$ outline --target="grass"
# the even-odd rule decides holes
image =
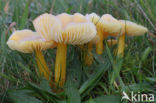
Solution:
[[[147,34],[143,36],[137,37],[126,37],[126,41],[127,45],[123,59],[116,58],[113,51],[116,46],[109,48],[106,47],[103,55],[99,56],[95,53],[95,48],[93,53],[94,57],[94,64],[90,67],[85,66],[82,59],[83,54],[77,46],[68,46],[67,67],[67,78],[63,93],[58,94],[52,93],[49,86],[47,81],[40,77],[38,71],[36,74],[37,68],[35,61],[34,54],[25,54],[13,51],[7,47],[6,42],[11,34],[12,33],[9,29],[9,25],[14,22],[16,22],[16,26],[12,27],[18,30],[26,28],[34,30],[32,23],[32,20],[39,15],[45,12],[49,12],[55,15],[63,12],[72,13],[79,12],[83,14],[90,13],[94,12],[100,15],[107,13],[111,14],[118,19],[127,19],[138,23],[147,27],[152,34],[156,34],[156,5],[156,0],[0,0],[0,103],[21,103],[21,101],[24,103],[121,103],[122,90],[129,94],[131,91],[145,93],[152,93],[156,94],[156,36]],[[45,58],[52,71],[54,68],[56,49],[51,49],[44,52]],[[128,103],[128,101],[123,101],[123,103]],[[115,86],[114,81],[117,81]]]

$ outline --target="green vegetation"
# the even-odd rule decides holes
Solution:
[[[131,91],[145,93],[152,93],[156,95],[156,34],[156,12],[156,0],[0,0],[0,103],[21,103],[121,103],[122,90],[129,94]],[[45,12],[51,13],[55,15],[64,12],[71,13],[79,12],[83,14],[90,13],[94,12],[100,15],[107,13],[111,14],[118,19],[123,19],[130,20],[139,24],[143,25],[148,28],[150,32],[143,36],[135,37],[126,37],[126,42],[127,46],[125,49],[124,57],[122,59],[115,56],[113,52],[118,45],[108,48],[106,44],[104,53],[100,56],[95,53],[95,47],[93,53],[94,57],[94,61],[93,65],[89,67],[85,65],[83,58],[85,50],[81,51],[79,47],[75,46],[68,46],[67,57],[67,78],[66,83],[64,87],[64,91],[58,94],[53,93],[48,83],[44,78],[40,77],[38,72],[37,65],[35,61],[34,54],[25,54],[14,51],[8,48],[6,42],[11,34],[12,29],[20,30],[26,28],[34,30],[33,26],[32,21],[36,17]],[[50,49],[47,51],[43,51],[48,65],[53,72],[54,70],[55,59],[56,53],[56,49]],[[12,27],[9,25],[15,22],[16,22],[16,25]],[[128,103],[128,101],[124,101],[123,103]],[[109,37],[108,39],[113,38]]]

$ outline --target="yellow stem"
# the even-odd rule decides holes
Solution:
[[[118,50],[117,55],[123,57],[124,53],[125,41],[125,34],[124,34],[120,36],[119,39]]]
[[[106,37],[107,39],[108,34],[107,36],[107,33],[103,33],[103,32],[97,30],[100,40],[99,41],[96,45],[96,53],[100,55],[102,54],[104,49],[103,41]]]
[[[116,40],[107,40],[108,47],[110,47],[115,45],[119,42]]]
[[[104,48],[103,47],[103,36],[102,32],[98,32],[99,37],[100,39],[96,44],[96,53],[100,55],[102,54]]]
[[[51,79],[49,77],[50,75],[50,71],[47,65],[43,55],[41,51],[35,51],[36,56],[36,60],[39,70],[40,75],[42,76],[43,75],[47,80]]]
[[[88,51],[92,51],[93,48],[93,44],[92,43],[88,43]]]
[[[64,85],[64,84],[66,77],[66,59],[67,49],[67,45],[65,44],[58,44],[57,49],[56,57],[55,68],[55,82],[61,87],[65,86]]]
[[[89,67],[91,65],[93,61],[93,57],[92,53],[93,45],[92,43],[88,43],[88,48],[85,58],[85,65],[86,63]]]

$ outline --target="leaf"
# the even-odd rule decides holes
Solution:
[[[148,77],[146,77],[147,80],[152,82],[156,82],[156,78],[152,77],[154,78]]]
[[[42,81],[40,83],[40,88],[48,92],[52,90],[51,89],[48,81],[44,79],[42,79]]]
[[[27,94],[31,92],[32,91],[24,90],[20,90],[22,91],[18,90],[17,91],[15,90],[11,90],[13,91],[9,91],[8,93],[11,100],[15,103],[43,103],[43,102],[36,98],[32,96],[31,96]]]
[[[6,37],[5,32],[6,31],[2,32],[0,40],[1,40],[1,44],[2,54],[3,56],[6,55]]]
[[[121,97],[118,95],[107,95],[109,96],[104,96],[98,97],[94,99],[95,101],[95,103],[121,103]]]
[[[59,103],[60,102],[60,98],[54,93],[52,91],[48,91],[44,89],[43,89],[40,87],[34,84],[29,82],[29,84],[26,88],[26,89],[33,90],[35,95],[36,95],[40,98],[42,98],[42,100],[47,101],[51,103]]]
[[[29,89],[31,89],[39,93],[45,93],[49,94],[54,97],[58,98],[56,94],[51,91],[46,91],[48,90],[44,88],[44,89],[35,84],[34,84],[30,82],[29,81],[28,88]]]
[[[69,66],[71,67],[68,67],[67,76],[67,80],[65,86],[65,92],[68,98],[67,101],[67,103],[81,103],[81,101],[80,94],[77,88],[79,87],[81,80],[82,69],[80,68],[82,68],[78,55],[74,55],[74,60],[72,60],[70,64],[73,64]]]
[[[0,72],[0,76],[7,79],[11,81],[15,81],[13,82],[19,81],[17,79],[12,76],[8,75],[5,74]]]
[[[100,70],[96,71],[98,72],[96,73],[90,77],[87,81],[83,83],[79,90],[80,93],[82,98],[94,88],[98,83],[102,77],[104,73],[109,67],[108,63],[109,64],[110,63],[105,62],[105,63],[106,64],[101,64],[96,67]],[[104,66],[105,65],[105,68]]]
[[[91,98],[86,102],[84,103],[97,103]]]
[[[67,103],[81,103],[81,100],[80,95],[78,90],[74,84],[75,83],[70,80],[68,80],[65,87],[65,92],[68,98],[67,101]]]
[[[120,85],[123,87],[125,85],[121,78],[119,74],[120,74],[121,67],[123,62],[123,59],[117,56],[117,58],[115,62],[114,63],[113,57],[111,53],[109,48],[108,47],[107,42],[106,45],[106,50],[111,63],[114,71],[113,72],[111,79],[110,84],[113,84],[116,78],[120,79],[119,80]],[[118,63],[115,63],[116,62]]]
[[[20,101],[25,99],[25,98],[29,99],[30,97],[30,100],[34,100],[32,99],[36,100],[36,98],[43,102],[43,103],[47,102],[50,103],[60,103],[62,102],[58,96],[54,93],[50,91],[48,91],[44,89],[43,89],[36,85],[32,83],[30,83],[23,88],[16,90],[11,90],[8,92],[9,96],[14,103],[20,103]],[[19,100],[15,100],[14,98],[15,96],[19,98]],[[39,102],[33,102],[35,103],[41,103]],[[26,103],[33,103],[31,102],[27,101],[29,102]],[[21,96],[23,97],[20,97]]]
[[[135,92],[141,91],[139,92],[144,91],[146,91],[151,89],[152,87],[147,83],[142,83],[138,84],[134,84],[125,86],[121,89],[121,91],[130,92],[132,91]]]
[[[145,61],[145,60],[149,54],[152,50],[150,47],[147,47],[143,53],[141,60],[144,61]]]
[[[71,64],[66,68],[68,68],[67,71],[67,81],[69,78],[69,80],[74,82],[75,86],[78,88],[79,87],[81,82],[83,72],[82,74],[82,65],[78,55],[74,55],[78,52],[75,50],[76,51],[72,50],[75,52],[76,52],[73,56],[72,60],[70,60],[72,61],[67,64]]]
[[[25,26],[25,22],[26,24],[29,12],[29,6],[31,2],[32,1],[28,0],[25,7],[22,17],[20,23],[20,27],[18,28],[23,29]]]
[[[15,5],[13,16],[12,19],[13,17],[13,21],[15,21],[17,26],[19,26],[20,22],[19,24],[20,17],[19,19],[20,15],[19,17],[20,13],[19,15],[20,7],[20,3],[19,2],[21,1],[17,0],[16,0],[14,5]]]
[[[25,66],[20,62],[17,62],[17,63],[21,68],[22,69],[29,73],[32,73],[30,69]]]
[[[102,96],[96,97],[94,100],[93,98],[94,102],[90,102],[90,100],[89,100],[83,103],[121,103],[121,97],[118,95],[105,95],[107,96]]]

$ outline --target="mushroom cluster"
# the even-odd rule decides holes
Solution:
[[[63,87],[65,82],[66,76],[66,61],[67,49],[67,45],[80,45],[87,44],[88,46],[88,51],[85,62],[86,64],[91,65],[93,60],[92,53],[92,47],[95,43],[96,45],[96,53],[100,55],[103,51],[104,50],[104,46],[103,42],[108,36],[112,36],[119,37],[119,41],[115,40],[114,40],[112,44],[112,41],[108,41],[108,44],[111,45],[118,43],[118,53],[119,55],[123,55],[124,49],[125,35],[131,36],[135,36],[142,35],[148,31],[148,29],[142,26],[132,22],[124,20],[118,20],[109,14],[105,14],[101,17],[94,13],[88,14],[85,16],[79,13],[76,13],[72,15],[66,14],[68,13],[63,13],[58,15],[54,15],[46,13],[45,13],[37,17],[34,21],[33,19],[33,23],[35,30],[35,32],[31,30],[27,29],[14,31],[7,41],[8,46],[13,50],[16,50],[23,53],[33,53],[34,51],[36,58],[36,63],[37,63],[40,75],[45,77],[49,82],[52,87],[53,83],[59,86],[59,87]],[[56,47],[57,49],[56,54],[55,67],[55,71],[54,75],[55,79],[53,82],[52,76],[49,74],[53,74],[51,70],[49,69],[45,59],[42,53],[43,50],[52,49]]]
[[[98,38],[99,36],[99,41],[97,41],[96,46],[96,53],[100,55],[103,53],[104,48],[104,44],[103,42],[107,37],[112,36],[120,39],[116,40],[108,40],[107,42],[109,47],[115,44],[118,44],[117,52],[117,56],[122,57],[124,55],[125,39],[125,35],[132,36],[139,36],[144,34],[148,32],[148,29],[145,27],[141,25],[139,25],[133,22],[126,20],[119,20],[115,18],[111,15],[109,14],[105,14],[100,17],[96,13],[92,13],[90,14],[86,14],[87,19],[94,23],[94,25],[96,26],[97,34]],[[91,59],[89,61],[88,56],[86,56],[86,63],[89,67],[92,63]],[[88,44],[88,53],[91,53],[92,47],[92,45]],[[92,54],[90,54],[89,58],[92,58]]]

